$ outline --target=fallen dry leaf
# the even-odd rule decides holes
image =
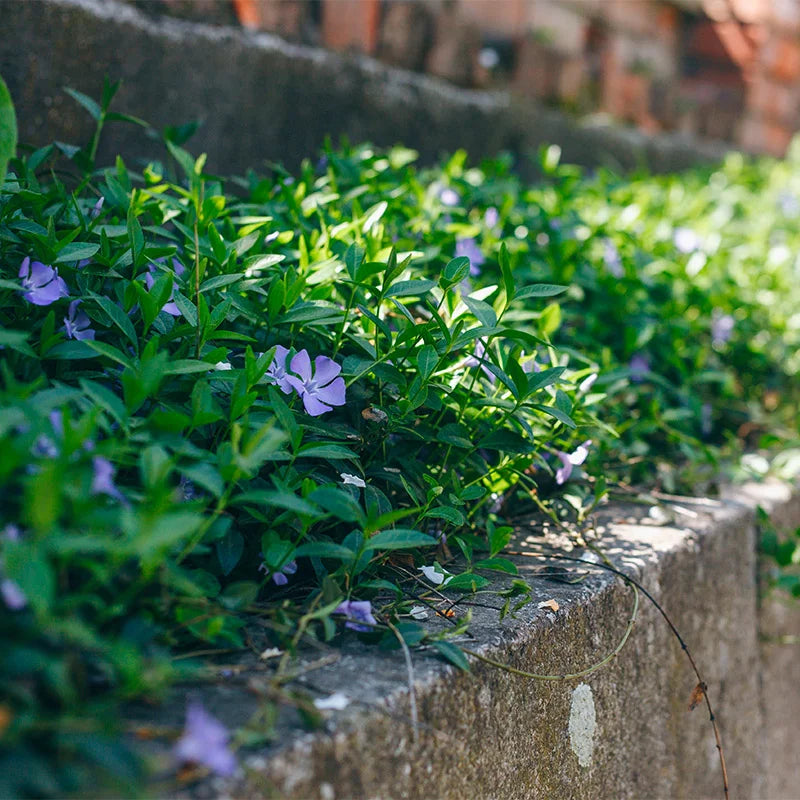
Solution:
[[[707,685],[703,682],[701,682],[696,685],[691,694],[688,707],[690,711],[702,702],[707,688]]]
[[[540,602],[537,606],[538,609],[551,609],[554,613],[558,611],[560,606],[556,600],[551,599],[549,600]]]

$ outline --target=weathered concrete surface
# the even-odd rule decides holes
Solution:
[[[113,0],[0,0],[0,69],[18,109],[21,141],[41,146],[55,140],[81,144],[91,135],[92,123],[85,111],[60,90],[66,85],[99,98],[104,74],[125,80],[114,108],[143,118],[158,128],[200,119],[205,121],[190,148],[209,153],[209,169],[221,172],[240,171],[279,159],[291,166],[317,151],[327,134],[384,145],[401,143],[418,149],[426,162],[462,146],[475,159],[507,150],[524,157],[543,143],[559,143],[567,161],[588,165],[607,164],[625,169],[645,164],[658,171],[676,170],[702,161],[718,160],[727,146],[667,135],[650,138],[633,130],[580,125],[561,114],[508,95],[457,89],[441,81],[382,65],[368,58],[346,56],[289,44],[273,36],[167,18],[155,20]],[[126,159],[153,158],[154,142],[134,126],[112,123],[105,134],[99,153],[101,164],[121,153]]]
[[[305,734],[290,710],[283,710],[272,745],[243,755],[244,770],[234,781],[211,781],[184,791],[185,796],[255,798],[495,798],[499,800],[573,798],[722,798],[719,762],[705,706],[688,711],[689,697],[697,681],[679,645],[656,610],[643,597],[633,634],[616,659],[588,677],[560,682],[531,681],[474,661],[470,674],[458,673],[423,653],[413,653],[419,728],[416,742],[408,698],[408,675],[400,652],[380,652],[347,633],[338,662],[324,667],[311,663],[329,655],[326,650],[311,653],[303,660],[314,667],[294,681],[293,688],[318,698],[342,691],[352,702],[344,711],[330,713],[324,730]],[[596,546],[619,567],[638,579],[662,603],[690,648],[707,683],[723,737],[732,798],[797,798],[794,751],[800,727],[798,692],[800,669],[794,650],[779,651],[767,642],[759,649],[754,505],[766,506],[778,524],[800,524],[800,495],[778,485],[738,487],[734,500],[669,499],[655,511],[639,506],[612,505],[596,518]],[[543,574],[541,560],[518,556],[519,570],[534,589],[536,600],[511,620],[484,606],[472,607],[474,638],[461,644],[521,670],[557,674],[581,670],[605,656],[619,641],[632,611],[632,591],[608,573],[597,573],[576,584],[565,584]],[[266,693],[271,664],[250,656],[241,663],[241,672],[204,693],[208,707],[231,727],[243,724],[258,707],[258,693]],[[516,549],[539,553],[552,538],[538,519],[519,524]],[[181,719],[182,697],[157,722]],[[552,598],[560,604],[557,614],[537,608],[537,602]]]

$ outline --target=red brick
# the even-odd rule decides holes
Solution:
[[[747,109],[758,112],[760,116],[772,121],[784,123],[794,127],[800,122],[798,115],[800,111],[798,91],[796,87],[773,82],[761,76],[750,86],[747,96]]]
[[[473,21],[485,32],[516,38],[524,34],[525,29],[528,0],[460,0],[460,5],[464,15]],[[426,3],[415,0],[411,0],[416,4],[424,6]]]
[[[386,6],[381,25],[377,55],[383,61],[404,68],[418,71],[424,69],[425,59],[432,45],[435,22],[433,11],[429,5],[411,0],[394,0]]]
[[[762,50],[762,62],[769,75],[778,81],[789,82],[796,81],[800,76],[800,42],[796,39],[787,37],[778,39],[773,38],[766,42]]]
[[[353,50],[371,55],[376,49],[380,17],[380,0],[323,0],[322,13],[322,39],[324,44],[334,50]]]
[[[791,130],[785,126],[773,123],[755,116],[749,116],[743,120],[738,139],[741,146],[748,151],[760,153],[767,153],[774,156],[781,157],[785,154],[793,135]]]
[[[457,6],[444,5],[438,15],[436,21],[433,45],[426,59],[426,70],[432,74],[463,86],[474,86],[476,69],[482,41],[480,30],[474,22],[462,14]]]

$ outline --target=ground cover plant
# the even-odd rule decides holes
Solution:
[[[114,86],[99,101],[71,92],[97,121],[97,135],[84,147],[59,143],[13,158],[0,195],[0,627],[6,646],[0,658],[0,795],[58,796],[104,774],[134,786],[139,768],[113,725],[120,702],[158,698],[193,667],[174,656],[193,650],[245,647],[247,617],[258,615],[287,656],[305,636],[329,641],[348,629],[368,641],[427,647],[465,669],[467,658],[447,637],[414,621],[402,569],[459,598],[490,585],[492,574],[516,572],[502,552],[511,535],[510,517],[532,507],[583,519],[608,493],[643,481],[663,489],[685,488],[675,464],[692,480],[713,474],[743,443],[768,445],[796,437],[798,346],[796,227],[800,194],[789,165],[731,157],[723,167],[667,177],[588,175],[558,163],[557,147],[541,152],[542,181],[523,185],[506,158],[471,167],[461,152],[434,168],[419,169],[409,149],[377,150],[367,145],[331,147],[293,176],[279,167],[223,180],[183,146],[189,129],[169,129],[147,164],[95,165],[98,136],[106,124],[124,119],[109,110]],[[195,705],[175,757],[224,774],[236,767],[224,729]],[[516,581],[506,603],[524,602],[528,588]]]

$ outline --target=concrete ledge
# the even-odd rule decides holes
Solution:
[[[210,170],[237,173],[275,159],[292,166],[318,150],[327,134],[388,146],[399,142],[417,149],[428,163],[443,152],[465,147],[474,159],[508,150],[523,157],[543,143],[559,143],[567,161],[587,165],[608,164],[625,170],[645,164],[660,172],[721,159],[728,146],[674,135],[648,137],[632,129],[583,126],[561,114],[504,94],[457,89],[442,81],[385,66],[369,58],[344,56],[313,48],[290,45],[274,36],[165,18],[156,21],[115,0],[0,0],[0,69],[18,109],[21,141],[40,146],[55,140],[81,144],[91,135],[91,119],[61,88],[67,85],[99,98],[104,73],[124,81],[116,109],[142,117],[159,128],[201,118],[205,122],[190,147],[208,152]],[[153,158],[154,143],[135,127],[114,123],[108,127],[99,152],[100,163],[109,163],[120,152],[126,159]]]
[[[329,713],[323,731],[304,733],[291,709],[281,711],[274,745],[244,758],[244,773],[232,781],[213,780],[185,792],[192,797],[379,798],[721,798],[722,784],[713,734],[704,705],[689,713],[688,702],[696,680],[680,647],[655,609],[643,599],[632,637],[615,660],[583,680],[547,683],[523,679],[475,661],[469,674],[457,672],[423,653],[413,653],[419,724],[417,741],[411,721],[407,672],[400,652],[383,653],[346,634],[338,662],[320,667],[320,651],[307,654],[300,663],[310,668],[291,687],[315,698],[342,691],[352,701],[346,710]],[[797,796],[793,748],[800,730],[800,666],[794,650],[758,640],[762,626],[798,626],[798,608],[758,615],[754,507],[760,503],[779,525],[800,525],[800,493],[780,483],[738,487],[732,500],[677,499],[648,514],[648,507],[613,505],[597,516],[597,545],[620,567],[639,580],[663,604],[686,641],[706,679],[722,733],[733,798],[785,798]],[[570,586],[541,574],[542,561],[519,557],[520,573],[533,586],[536,600],[511,620],[484,606],[474,607],[473,638],[464,645],[522,670],[558,674],[587,668],[615,647],[631,614],[632,594],[619,579],[602,572]],[[240,671],[203,694],[208,708],[231,726],[243,725],[258,706],[257,695],[266,693],[270,666],[250,655],[240,663]],[[517,547],[539,551],[552,537],[536,519],[518,525]],[[182,718],[183,694],[155,721],[175,723]],[[538,600],[557,599],[558,613],[537,609]]]

